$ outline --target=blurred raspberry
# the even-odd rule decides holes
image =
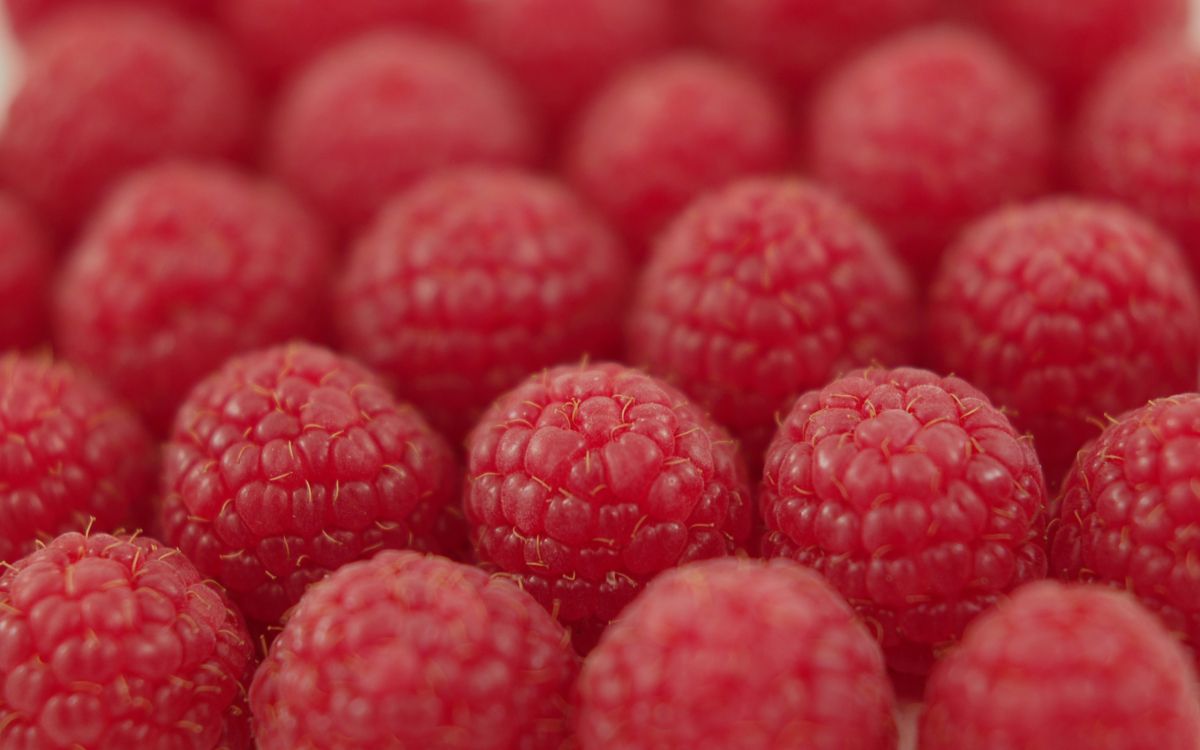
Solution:
[[[1068,198],[1047,200],[997,213],[972,227],[946,257],[933,286],[928,317],[933,354],[940,367],[969,379],[999,404],[1014,410],[1012,417],[1018,428],[1031,431],[1053,491],[1080,447],[1098,433],[1105,414],[1118,414],[1151,398],[1195,388],[1200,370],[1200,297],[1177,250],[1154,227],[1120,206]]]
[[[0,192],[0,350],[32,347],[46,341],[48,333],[48,296],[51,277],[54,270],[54,256],[48,239],[24,206],[8,194]]]
[[[936,668],[928,683],[920,730],[921,750],[1010,750],[1060,750],[1064,748],[1104,748],[1108,750],[1192,750],[1200,745],[1200,691],[1178,644],[1128,596],[1099,588],[1042,582],[1023,588],[969,628],[961,646]]]
[[[698,200],[663,236],[652,255],[631,314],[628,339],[634,361],[663,376],[693,397],[742,440],[752,464],[757,464],[776,427],[776,414],[789,408],[791,398],[820,386],[847,369],[872,363],[899,364],[909,360],[916,331],[916,300],[909,278],[878,234],[849,206],[815,186],[797,181],[754,179],[741,182]]]
[[[222,167],[190,164],[165,164],[135,174],[115,190],[66,262],[54,302],[56,342],[62,355],[91,369],[143,413],[154,428],[164,430],[189,387],[233,354],[299,336],[315,336],[323,333],[331,251],[321,230],[298,203],[273,184]]]
[[[170,748],[243,750],[252,747],[244,691],[254,668],[253,651],[244,623],[219,588],[206,581],[180,553],[151,539],[68,533],[12,565],[0,575],[0,747],[13,750],[69,750],[109,748]]]
[[[86,5],[115,5],[114,0],[3,0],[9,23],[18,34],[24,35],[65,9]],[[207,13],[210,0],[120,0],[121,4],[135,4],[190,15],[201,15]]]
[[[693,560],[730,554],[748,541],[751,517],[750,494],[742,461],[728,435],[678,391],[641,372],[614,364],[581,365],[546,370],[498,399],[468,438],[469,468],[464,500],[475,550],[487,566],[507,572],[572,631],[576,647],[586,653],[602,629],[655,573]]]
[[[448,560],[407,552],[383,551],[369,561],[349,564],[305,594],[255,678],[250,695],[261,750],[376,748],[405,748],[495,750],[558,750],[566,739],[565,703],[577,666],[564,629],[512,582]]]
[[[653,581],[607,632],[587,660],[580,677],[578,733],[581,750],[605,750],[609,748],[653,748],[667,750],[714,747],[766,750],[785,747],[812,750],[890,750],[896,747],[892,692],[879,648],[842,599],[819,576],[790,562],[724,559],[698,563],[667,572]]]
[[[868,369],[850,374],[800,398],[769,447],[759,500],[767,530],[761,545],[764,557],[787,556],[819,571],[849,600],[880,640],[893,670],[926,673],[934,656],[958,639],[967,623],[1017,585],[1045,576],[1045,485],[1033,447],[980,392],[962,380],[916,369]]]
[[[334,309],[346,348],[390,378],[401,398],[412,401],[452,438],[460,440],[494,398],[533,371],[587,355],[603,358],[619,349],[619,325],[631,273],[621,244],[573,195],[547,179],[501,169],[477,169],[431,176],[386,206],[373,228],[357,243],[338,288]]]

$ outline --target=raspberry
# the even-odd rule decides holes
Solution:
[[[219,588],[204,580],[180,552],[147,538],[69,533],[12,565],[0,577],[0,742],[7,750],[67,750],[85,748],[171,748],[240,750],[251,746],[244,692],[254,668],[253,651],[244,623]]]
[[[310,584],[342,565],[366,557],[379,548],[413,547],[441,552],[453,543],[449,504],[456,499],[457,483],[453,457],[445,443],[412,408],[395,400],[373,374],[355,362],[315,346],[294,343],[236,357],[195,387],[180,411],[164,455],[162,523],[166,540],[180,547],[204,573],[218,579],[252,622],[274,625]]]
[[[268,159],[274,171],[343,229],[351,230],[367,222],[385,201],[423,176],[444,167],[466,163],[529,164],[536,158],[536,136],[517,92],[505,78],[477,53],[439,40],[396,32],[379,32],[339,46],[317,60],[301,74],[283,97],[269,138]]]
[[[324,302],[332,255],[321,230],[291,198],[272,184],[216,166],[169,164],[150,168],[128,179],[111,195],[65,265],[55,302],[56,341],[65,356],[92,369],[139,409],[156,428],[163,430],[190,386],[235,353],[298,336],[318,335],[324,327]]]
[[[1000,205],[1035,195],[1047,189],[1052,165],[1053,123],[1037,84],[1011,63],[1001,50],[985,38],[950,26],[911,32],[873,49],[834,75],[813,106],[811,157],[815,176],[864,210],[892,240],[898,252],[920,273],[928,274],[946,245],[968,221]]]
[[[24,35],[65,9],[89,4],[98,6],[112,4],[112,0],[3,0],[11,26],[20,34]],[[122,0],[122,2],[136,2],[141,5],[192,15],[200,15],[206,11],[208,0]]]
[[[47,299],[54,262],[52,251],[47,238],[28,211],[9,194],[0,193],[0,350],[31,347],[46,341],[48,329]]]
[[[1180,47],[1154,49],[1128,60],[1100,82],[1083,112],[1075,143],[1075,173],[1078,184],[1087,192],[1120,200],[1139,210],[1177,238],[1196,272],[1200,275],[1200,53]]]
[[[304,596],[255,678],[250,695],[261,750],[377,748],[471,748],[475,750],[553,750],[566,740],[565,699],[578,666],[564,629],[513,583],[461,564],[412,552],[384,551],[367,561],[346,566]]]
[[[401,397],[412,401],[455,440],[463,436],[493,399],[532,371],[585,355],[609,356],[619,347],[619,321],[631,275],[622,246],[575,197],[550,180],[505,170],[479,169],[431,176],[389,204],[354,250],[338,289],[335,309],[347,349],[392,378]]]
[[[775,414],[800,392],[821,386],[840,372],[878,360],[895,365],[909,358],[916,327],[916,300],[910,281],[880,237],[854,210],[819,188],[799,181],[755,179],[738,183],[698,200],[664,235],[652,255],[631,314],[628,339],[633,358],[678,385],[741,438],[756,463],[776,428]]]
[[[693,560],[730,554],[747,541],[752,511],[744,466],[729,436],[677,390],[639,371],[614,364],[583,365],[546,370],[498,399],[467,440],[469,465],[464,504],[474,547],[486,566],[511,573],[536,599],[574,630],[573,640],[580,651],[588,651],[603,628],[652,576],[661,571]]]
[[[580,676],[578,734],[582,750],[613,748],[804,748],[808,750],[889,750],[896,747],[892,692],[878,646],[840,597],[818,575],[788,562],[726,559],[698,563],[665,573],[652,582],[607,632],[587,660]]]
[[[95,382],[64,364],[57,364],[44,357],[24,357],[9,353],[0,359],[0,561],[12,561],[34,550],[36,541],[48,541],[63,531],[84,529],[111,530],[123,523],[148,499],[153,486],[156,446],[134,415]]]
[[[743,70],[718,59],[680,53],[638,66],[618,78],[597,97],[580,116],[568,143],[565,169],[571,182],[603,211],[628,240],[635,251],[644,254],[660,230],[697,195],[744,175],[784,170],[788,162],[787,116],[774,94]]]
[[[933,286],[928,318],[933,355],[941,368],[958,373],[988,393],[999,404],[1014,410],[1013,421],[1023,430],[1031,431],[1052,487],[1056,487],[1078,449],[1100,430],[1097,426],[1106,413],[1117,414],[1148,400],[1195,387],[1200,359],[1200,297],[1177,250],[1153,226],[1119,206],[1072,199],[1051,199],[997,213],[974,226],[947,256]]]
[[[799,398],[769,447],[759,499],[766,527],[761,549],[765,557],[788,556],[821,572],[848,600],[876,633],[892,668],[917,674],[927,672],[934,654],[956,641],[968,621],[1018,584],[1045,576],[1047,561],[1043,546],[1045,485],[1033,446],[983,394],[963,380],[914,369],[866,369],[848,375]]]
[[[1200,745],[1200,691],[1177,643],[1127,596],[1096,587],[1063,585],[1046,581],[1025,587],[969,628],[963,642],[932,674],[926,690],[927,703],[921,718],[920,747],[924,750],[971,748],[979,750],[1058,750],[1069,747],[1104,748],[1108,750],[1190,750]]]
[[[77,226],[117,180],[145,165],[167,157],[231,157],[240,155],[248,144],[254,118],[248,85],[224,48],[201,31],[165,15],[138,8],[106,5],[84,5],[42,26],[29,40],[24,80],[10,106],[0,140],[0,178],[27,199],[44,218],[68,233]]]

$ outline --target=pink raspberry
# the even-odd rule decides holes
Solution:
[[[725,559],[698,563],[664,573],[652,582],[606,633],[585,663],[579,682],[578,737],[582,750],[635,749],[679,750],[702,747],[743,749],[804,748],[808,750],[890,750],[896,746],[892,691],[879,648],[845,602],[819,576],[790,562]]]
[[[111,0],[3,0],[3,4],[7,11],[7,17],[11,25],[18,34],[24,35],[65,9],[91,4],[96,6],[116,4]],[[207,13],[209,0],[120,0],[125,3],[133,3],[184,14],[200,16]]]
[[[299,336],[318,336],[326,326],[324,302],[333,255],[321,229],[293,199],[273,184],[219,166],[169,164],[152,167],[130,178],[114,191],[65,264],[54,305],[56,341],[62,354],[94,371],[121,395],[133,403],[156,429],[164,430],[189,387],[233,354]]]
[[[248,85],[226,50],[202,31],[162,14],[133,7],[107,5],[84,5],[42,26],[29,40],[23,81],[11,104],[0,137],[0,178],[30,202],[34,208],[57,228],[69,232],[82,222],[114,183],[144,165],[169,157],[231,157],[240,155],[248,145],[255,118]]]
[[[857,371],[800,397],[769,447],[759,501],[766,527],[761,549],[765,557],[787,556],[816,569],[848,599],[881,641],[890,666],[902,672],[925,673],[937,653],[957,640],[967,622],[1017,585],[1046,575],[1047,560],[1043,546],[1045,486],[1034,448],[980,392],[963,380],[914,369]]]
[[[46,542],[62,532],[90,528],[107,532],[132,519],[131,514],[142,512],[153,488],[156,447],[136,417],[101,386],[67,365],[55,363],[44,357],[26,357],[9,354],[0,359],[0,562],[14,560],[33,551],[37,542]]]
[[[1052,119],[1037,84],[1014,65],[996,45],[974,33],[948,26],[912,32],[877,46],[834,75],[813,106],[811,157],[814,175],[864,210],[892,240],[897,250],[920,274],[928,274],[947,244],[968,221],[1000,205],[1036,195],[1048,188],[1054,145]]]
[[[48,296],[51,277],[54,270],[54,256],[48,239],[24,206],[8,194],[0,192],[0,350],[32,347],[46,341],[48,332]]]
[[[583,364],[544,371],[498,399],[467,440],[469,463],[464,505],[474,547],[486,566],[507,572],[573,632],[575,646],[586,653],[602,629],[655,573],[693,560],[730,554],[747,542],[751,518],[750,495],[743,463],[730,437],[677,390],[645,374],[618,364]]]
[[[651,257],[631,314],[628,338],[633,360],[660,374],[692,396],[743,441],[749,456],[757,464],[776,426],[776,414],[801,392],[821,386],[845,370],[877,361],[896,365],[910,358],[916,325],[916,301],[911,282],[882,239],[852,208],[817,187],[794,180],[752,178],[699,199],[662,237]]]
[[[1064,748],[1104,748],[1108,750],[1192,750],[1200,745],[1200,690],[1179,646],[1152,617],[1123,594],[1089,586],[1069,586],[1047,581],[1026,586],[969,628],[961,646],[936,668],[928,683],[920,730],[921,750],[1009,750],[1060,750]]]
[[[1184,47],[1164,47],[1145,52],[1126,61],[1100,82],[1083,111],[1074,146],[1076,182],[1087,192],[1120,200],[1139,210],[1176,237],[1196,272],[1200,275],[1200,53]]]
[[[310,584],[346,563],[361,559],[382,548],[414,547],[425,550],[452,551],[457,527],[450,515],[458,487],[453,457],[445,443],[410,406],[397,402],[374,375],[353,361],[312,345],[292,344],[237,356],[196,386],[180,410],[164,454],[162,524],[166,540],[180,547],[204,573],[220,581],[252,622],[274,625]]]
[[[611,356],[619,346],[619,326],[631,273],[621,243],[572,195],[551,180],[506,170],[479,169],[433,175],[387,205],[371,230],[357,244],[339,284],[335,309],[346,348],[391,378],[400,396],[417,404],[432,421],[457,440],[466,433],[493,399],[532,371],[585,356]]]
[[[261,750],[342,750],[350,748],[470,748],[474,750],[558,750],[566,740],[565,706],[578,665],[565,631],[533,600],[505,577],[491,577],[475,568],[413,552],[384,551],[367,561],[347,565],[305,594],[255,677],[250,696]]]
[[[531,164],[537,156],[537,139],[516,89],[491,64],[471,50],[438,40],[404,33],[383,31],[346,43],[323,55],[299,76],[280,101],[267,147],[271,169],[344,230],[353,230],[366,223],[387,200],[423,176],[444,167],[467,163]]]
[[[661,229],[698,195],[744,175],[781,171],[787,166],[789,146],[787,117],[774,93],[745,71],[719,59],[680,53],[635,67],[608,86],[580,115],[567,148],[565,169],[570,181],[622,231],[635,251],[644,254]]]
[[[220,589],[204,579],[180,552],[147,538],[69,533],[8,567],[0,575],[0,746],[9,750],[69,750],[109,748],[186,748],[190,750],[243,750],[252,746],[244,693],[254,668],[253,650],[244,622]]]
[[[1052,488],[1056,488],[1078,449],[1098,432],[1105,414],[1118,414],[1151,399],[1196,387],[1200,360],[1200,297],[1176,248],[1151,225],[1119,206],[1072,199],[1052,199],[996,213],[971,228],[946,258],[933,286],[928,317],[934,358],[942,369],[960,374],[989,394],[1000,405],[1014,410],[1013,419],[1019,428],[1032,432]]]

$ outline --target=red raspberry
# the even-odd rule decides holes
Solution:
[[[404,547],[443,551],[451,544],[450,504],[456,499],[457,483],[453,457],[445,443],[412,408],[395,400],[372,373],[351,360],[312,345],[293,344],[237,356],[195,388],[180,410],[164,455],[162,522],[166,539],[181,548],[203,572],[222,582],[250,620],[270,626],[300,597],[306,587],[342,565],[368,556],[377,549]]]
[[[255,677],[250,696],[261,750],[377,748],[471,748],[475,750],[550,750],[562,747],[566,736],[565,705],[578,666],[564,629],[512,582],[465,565],[412,552],[384,551],[367,561],[346,566],[304,596]]]
[[[0,192],[0,350],[32,347],[46,341],[48,329],[48,310],[47,299],[54,263],[53,253],[47,239],[28,211],[10,195]]]
[[[580,677],[578,732],[582,750],[617,748],[668,750],[707,747],[735,748],[804,748],[808,750],[889,750],[896,747],[892,692],[879,648],[842,599],[816,574],[790,562],[724,559],[698,563],[668,572],[654,580],[608,631],[586,661]]]
[[[320,58],[300,75],[281,100],[268,147],[268,159],[274,171],[342,228],[352,230],[368,221],[387,199],[427,174],[447,166],[466,163],[530,164],[536,157],[536,139],[517,92],[488,62],[471,50],[438,40],[396,32],[378,32],[338,47]]]
[[[920,731],[921,750],[1009,750],[1060,750],[1064,748],[1104,748],[1108,750],[1192,750],[1200,745],[1200,691],[1178,644],[1128,596],[1094,587],[1041,582],[1023,588],[968,629],[962,645],[937,667],[928,684]]]
[[[18,34],[25,34],[63,10],[83,5],[112,5],[114,0],[3,0],[3,4],[7,10],[8,21]],[[133,3],[193,15],[200,15],[206,12],[209,0],[120,0],[126,3]]]
[[[333,256],[321,230],[292,198],[270,183],[215,166],[170,164],[154,167],[133,176],[114,191],[67,262],[55,300],[56,341],[63,355],[92,369],[133,404],[160,430],[165,428],[190,386],[233,354],[294,337],[320,334],[325,326],[324,299]]]
[[[1183,47],[1152,49],[1121,64],[1099,84],[1082,114],[1075,145],[1075,170],[1077,181],[1087,192],[1115,198],[1137,208],[1177,238],[1196,271],[1200,275],[1200,53]]]
[[[727,434],[677,390],[639,371],[614,364],[584,365],[545,370],[497,400],[468,438],[469,470],[464,502],[475,548],[485,565],[510,573],[561,621],[574,629],[575,646],[584,652],[592,646],[600,631],[655,573],[686,562],[731,553],[747,541],[751,520],[750,494],[742,461]]]
[[[762,542],[764,557],[787,556],[818,570],[847,598],[880,638],[890,666],[903,672],[924,673],[936,652],[956,641],[968,621],[1017,585],[1045,575],[1047,563],[1043,546],[1045,486],[1033,446],[981,392],[962,380],[916,369],[870,369],[850,374],[800,398],[769,447],[759,500],[767,529]]]
[[[81,222],[116,181],[144,165],[168,157],[227,157],[239,155],[248,144],[254,118],[248,85],[226,50],[203,32],[169,17],[142,9],[105,4],[84,6],[59,16],[30,37],[23,82],[11,104],[0,139],[0,178],[24,196],[46,219],[68,232]]]
[[[243,621],[217,586],[203,580],[193,565],[176,550],[146,538],[68,533],[7,568],[0,577],[0,743],[7,750],[75,750],[87,748],[170,748],[239,750],[251,746],[244,692],[253,670],[253,649]]]
[[[1039,88],[990,41],[971,32],[948,26],[913,32],[878,46],[834,75],[813,107],[811,158],[815,175],[861,208],[876,221],[918,273],[928,273],[947,244],[968,221],[1002,204],[1035,195],[1047,188],[1052,165],[1052,120]]]
[[[622,246],[575,197],[550,180],[504,170],[478,169],[434,175],[387,205],[375,225],[357,245],[339,285],[335,309],[347,349],[392,378],[401,397],[414,402],[446,433],[460,440],[494,398],[533,371],[585,355],[610,356],[619,345],[620,320],[631,274]]]
[[[717,59],[681,53],[636,67],[614,81],[589,105],[576,124],[566,154],[566,170],[570,180],[585,196],[594,202],[625,235],[635,251],[644,253],[659,231],[697,195],[744,175],[780,171],[788,165],[788,122],[779,99],[745,71]]]
[[[775,415],[800,393],[821,386],[844,370],[878,361],[896,365],[910,358],[916,323],[916,301],[910,280],[877,233],[851,208],[818,187],[799,181],[755,179],[741,182],[698,200],[662,238],[653,253],[632,312],[628,338],[633,358],[682,388],[743,440],[756,464],[776,427]]]

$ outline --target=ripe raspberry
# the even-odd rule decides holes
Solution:
[[[233,354],[297,336],[318,336],[326,325],[324,303],[332,255],[321,230],[291,198],[274,185],[217,166],[170,164],[151,168],[131,177],[114,191],[66,263],[54,303],[56,341],[63,355],[95,371],[115,390],[134,404],[158,430],[164,430],[189,387]]]
[[[0,138],[0,178],[27,199],[40,214],[59,229],[74,230],[116,181],[142,166],[167,157],[230,157],[240,155],[248,143],[254,118],[248,85],[224,48],[201,31],[168,16],[138,8],[104,4],[84,6],[59,15],[29,38],[24,79],[12,102]]]
[[[251,747],[244,691],[253,670],[253,649],[243,621],[217,586],[205,581],[185,557],[151,539],[68,533],[14,564],[0,575],[0,740],[0,746],[10,750],[70,750],[90,748],[173,748],[238,750]]]
[[[759,462],[776,425],[775,414],[800,393],[821,386],[842,371],[877,360],[896,365],[910,358],[916,323],[916,300],[909,278],[876,232],[852,208],[811,184],[788,180],[746,180],[700,199],[665,233],[652,255],[631,314],[628,340],[634,360],[678,385],[741,438],[753,463]]]
[[[750,495],[743,464],[727,434],[678,391],[643,373],[615,364],[581,365],[546,370],[498,399],[468,438],[469,470],[464,503],[475,549],[485,565],[510,573],[541,603],[572,629],[576,648],[587,651],[603,628],[655,573],[689,561],[728,554],[747,542],[751,520]]]
[[[956,641],[968,621],[1017,585],[1045,575],[1047,562],[1043,545],[1045,486],[1034,448],[980,392],[963,380],[914,369],[868,369],[850,374],[800,398],[769,447],[759,500],[767,530],[762,542],[764,557],[787,556],[818,570],[846,597],[879,637],[891,667],[903,672],[924,673],[936,652]]]
[[[204,573],[220,581],[250,620],[271,626],[298,600],[307,586],[339,567],[382,548],[409,547],[443,552],[453,541],[449,506],[456,498],[457,485],[453,458],[447,446],[413,409],[395,400],[373,374],[353,361],[312,345],[292,344],[237,356],[195,387],[180,411],[164,455],[162,523],[166,540],[180,547]]]
[[[913,32],[880,45],[834,75],[813,106],[811,158],[815,175],[864,210],[892,240],[898,252],[920,273],[928,274],[946,245],[969,220],[1002,204],[1035,195],[1047,188],[1052,162],[1053,133],[1050,114],[1035,82],[1017,69],[991,41],[965,30],[941,27]]]
[[[947,256],[933,286],[928,318],[933,355],[941,368],[961,375],[988,393],[998,404],[1013,409],[1016,426],[1032,432],[1052,488],[1056,488],[1078,449],[1097,432],[1104,414],[1118,414],[1149,399],[1196,387],[1200,358],[1200,297],[1177,250],[1153,226],[1119,206],[1072,199],[1051,199],[997,213],[974,226]]]
[[[698,195],[743,175],[780,171],[788,165],[787,120],[780,101],[750,74],[721,60],[689,54],[677,54],[633,68],[606,88],[580,116],[568,145],[565,168],[570,180],[586,197],[593,201],[626,236],[634,250],[643,254],[666,224]]]
[[[587,660],[580,676],[578,734],[582,750],[617,748],[677,749],[707,747],[756,749],[801,748],[808,750],[887,750],[896,747],[892,692],[879,648],[842,599],[819,576],[790,562],[724,559],[703,562],[667,572],[655,579],[609,630]]]
[[[536,159],[536,139],[517,92],[489,63],[472,51],[443,41],[396,32],[378,32],[338,47],[317,60],[300,75],[281,100],[268,146],[268,159],[274,171],[343,229],[353,229],[368,221],[385,201],[424,175],[448,166],[466,163],[527,164]]]
[[[7,11],[7,18],[12,28],[19,34],[24,35],[62,10],[88,4],[97,5],[112,4],[112,0],[3,0],[3,4]],[[207,9],[207,0],[121,0],[125,3],[135,3],[165,10],[198,16]]]
[[[261,750],[380,748],[504,750],[550,750],[564,746],[566,694],[578,668],[565,631],[515,584],[471,567],[413,552],[384,551],[367,561],[345,566],[304,596],[256,676],[250,695]]]
[[[335,309],[346,348],[391,378],[400,396],[415,403],[437,425],[458,441],[466,433],[493,399],[531,372],[585,355],[611,356],[619,346],[619,321],[631,275],[622,246],[575,197],[548,179],[497,169],[478,169],[431,176],[389,204],[355,249],[338,287]]]
[[[1154,49],[1126,61],[1100,83],[1083,111],[1075,145],[1075,173],[1078,184],[1087,192],[1115,198],[1137,208],[1177,238],[1196,272],[1200,275],[1200,53],[1182,47]]]
[[[52,251],[47,239],[28,211],[9,194],[0,193],[0,350],[32,347],[46,341],[48,330],[48,293],[54,262]]]
[[[1108,750],[1192,750],[1200,745],[1200,692],[1181,650],[1156,621],[1125,595],[1099,588],[1040,582],[1023,588],[968,629],[963,642],[933,673],[926,690],[927,703],[921,718],[920,739],[921,750],[1009,750],[1059,750],[1063,748],[1104,748]]]

